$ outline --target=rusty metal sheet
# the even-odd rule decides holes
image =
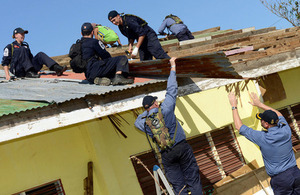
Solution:
[[[229,78],[240,79],[242,78],[234,69],[226,56],[223,52],[213,52],[215,53],[202,54],[184,57],[178,58],[176,60],[176,73],[177,77],[189,77],[212,78]],[[168,59],[156,59],[158,60],[143,61],[137,62],[133,62],[129,64],[129,71],[131,76],[143,77],[152,78],[165,78],[169,76],[170,70],[170,65]]]

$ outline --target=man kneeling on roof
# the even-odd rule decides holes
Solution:
[[[125,78],[128,74],[129,70],[128,61],[127,57],[124,54],[123,56],[111,57],[110,53],[106,51],[104,44],[100,41],[93,38],[94,31],[92,30],[94,29],[91,23],[84,23],[81,28],[82,38],[81,37],[82,45],[82,59],[88,61],[88,63],[85,71],[85,75],[87,79],[90,83],[94,83],[100,85],[109,86],[112,82],[112,85],[119,85],[132,84],[134,79]]]
[[[2,65],[4,68],[6,79],[10,81],[11,75],[10,77],[9,71],[17,77],[39,78],[41,76],[37,73],[42,69],[44,63],[50,70],[55,71],[58,76],[62,75],[67,68],[66,66],[61,66],[47,55],[41,51],[37,55],[33,56],[29,48],[29,44],[26,42],[24,42],[25,36],[28,32],[28,31],[21,28],[16,28],[13,32],[13,38],[16,40],[4,48],[4,52],[2,60]],[[10,68],[7,67],[10,65]]]

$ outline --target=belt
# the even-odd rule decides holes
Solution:
[[[160,154],[161,153],[162,154],[165,152],[169,152],[170,151],[177,146],[183,144],[183,143],[187,143],[188,142],[184,139],[174,145],[172,148],[166,148],[165,150],[161,150]]]

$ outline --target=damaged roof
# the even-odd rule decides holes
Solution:
[[[256,77],[299,66],[299,51],[296,47],[300,47],[299,27],[287,29],[277,30],[273,27],[255,30],[255,27],[237,30],[220,30],[220,26],[192,33],[197,37],[192,40],[179,42],[175,39],[162,41],[163,48],[171,56],[182,57],[221,51],[225,53],[236,71],[244,77]],[[0,73],[0,99],[4,99],[1,108],[0,116],[22,111],[27,111],[32,109],[46,106],[55,103],[57,104],[82,98],[91,95],[119,94],[117,92],[130,92],[146,85],[155,86],[159,83],[165,82],[165,79],[157,80],[149,80],[131,85],[121,86],[98,86],[89,84],[80,78],[72,79],[60,77],[33,79],[22,79],[10,82],[6,82],[3,70]],[[125,55],[126,46],[121,48],[109,48],[108,50],[112,56]],[[60,65],[69,65],[69,59],[67,55],[53,57]],[[288,62],[287,65],[274,68],[269,64],[277,64],[281,62]],[[144,94],[156,91],[154,86],[150,91],[148,87],[143,87]],[[10,102],[7,100],[23,100],[20,102]],[[220,84],[219,79],[214,82]],[[9,108],[4,105],[11,104]],[[24,106],[25,101],[29,103]],[[123,100],[120,95],[119,100]]]

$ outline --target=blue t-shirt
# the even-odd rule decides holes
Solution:
[[[167,84],[167,91],[165,99],[161,105],[161,109],[164,119],[166,127],[168,128],[171,139],[173,139],[175,133],[176,127],[176,122],[177,124],[177,131],[175,139],[175,143],[173,147],[178,143],[186,138],[185,134],[182,127],[179,122],[178,122],[174,113],[175,108],[176,104],[176,99],[178,91],[178,87],[176,79],[176,73],[175,71],[171,71]],[[146,130],[147,134],[151,136],[153,139],[153,135],[149,127],[145,125],[146,120],[145,116],[148,116],[155,112],[157,113],[158,112],[158,108],[154,108],[149,111],[149,114],[146,110],[141,114],[138,117],[135,122],[135,126],[140,130],[145,132],[145,126],[146,126]]]
[[[291,134],[291,130],[287,122],[283,116],[279,116],[279,121],[277,126],[269,128],[268,131],[257,131],[244,125],[240,129],[240,134],[244,136],[249,140],[259,146],[261,151],[265,166],[266,171],[269,176],[273,176],[278,174],[292,167],[297,165],[294,153],[292,147]]]

